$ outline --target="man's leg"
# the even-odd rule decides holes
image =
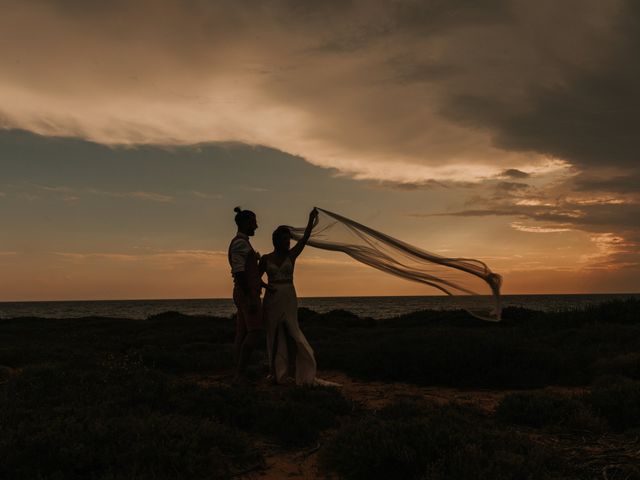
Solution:
[[[262,309],[260,303],[257,308],[251,308],[249,304],[248,299],[243,296],[238,298],[238,303],[239,311],[241,312],[245,334],[240,347],[236,376],[240,377],[244,376],[252,354],[257,347],[263,332],[263,322]]]
[[[240,358],[238,363],[237,372],[238,377],[242,376],[246,373],[246,369],[249,363],[252,354],[255,349],[258,345],[260,338],[261,334],[261,330],[251,330],[247,332],[242,343],[240,351]]]
[[[241,352],[243,343],[247,334],[245,320],[240,307],[238,307],[236,318],[236,335],[234,344],[235,348],[234,351],[234,363],[237,369],[239,364],[241,356]]]

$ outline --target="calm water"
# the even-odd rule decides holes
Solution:
[[[51,318],[65,318],[91,316],[119,317],[141,319],[151,315],[168,311],[176,311],[186,314],[201,314],[228,317],[236,311],[231,299],[186,299],[182,300],[71,301],[49,302],[0,302],[0,318],[31,316]],[[319,312],[325,312],[336,309],[348,310],[360,316],[368,316],[376,318],[384,318],[415,311],[430,309],[447,309],[472,308],[479,304],[486,304],[486,300],[476,297],[413,296],[409,297],[340,297],[300,298],[300,306]],[[596,295],[503,295],[503,307],[516,306],[545,311],[581,308],[585,306],[618,299],[633,298],[640,298],[640,294],[600,294]]]

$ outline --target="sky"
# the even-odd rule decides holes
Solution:
[[[252,242],[261,253],[270,252],[271,231],[280,224],[303,225],[313,205],[334,211],[427,250],[446,256],[479,258],[504,277],[504,294],[640,292],[640,168],[637,140],[640,129],[640,4],[633,0],[397,0],[393,1],[193,0],[0,0],[0,301],[38,300],[230,297],[231,279],[225,251],[235,232],[233,206],[256,210],[259,228]],[[435,294],[424,286],[385,275],[338,254],[308,248],[297,263],[296,282],[299,296]]]

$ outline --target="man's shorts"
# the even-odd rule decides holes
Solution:
[[[233,293],[233,299],[237,309],[237,322],[244,325],[247,331],[263,329],[264,325],[261,301],[258,296],[258,305],[254,312],[250,312],[250,303],[249,298],[239,287],[235,287]]]

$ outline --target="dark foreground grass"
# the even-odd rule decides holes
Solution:
[[[460,480],[484,478],[501,479],[534,479],[557,478],[568,471],[562,459],[523,436],[506,429],[499,430],[491,421],[474,411],[454,406],[425,408],[409,404],[395,404],[383,410],[377,415],[369,415],[345,425],[335,436],[321,455],[321,464],[325,469],[335,471],[345,478],[354,480],[399,478],[406,479],[456,479]]]
[[[263,463],[262,455],[256,445],[256,436],[263,437],[286,448],[305,446],[316,441],[321,431],[336,425],[336,418],[351,411],[352,405],[335,390],[313,388],[261,390],[253,387],[231,387],[219,383],[199,384],[194,379],[228,371],[232,361],[232,324],[230,320],[164,315],[144,321],[128,321],[112,319],[52,320],[28,319],[0,321],[0,478],[229,478],[234,473]]]
[[[467,388],[536,388],[548,385],[586,385],[602,374],[617,374],[637,378],[640,374],[640,300],[629,300],[606,304],[579,311],[547,313],[511,308],[504,312],[505,322],[496,324],[474,320],[463,312],[420,312],[380,322],[350,317],[341,312],[336,318],[331,314],[312,316],[306,320],[305,330],[310,333],[320,366],[342,370],[353,376],[368,380],[405,381],[423,385],[443,385]],[[351,326],[346,329],[341,322],[346,320]]]
[[[640,382],[617,377],[611,381],[606,381],[602,384],[593,386],[587,394],[570,396],[541,392],[529,393],[525,392],[506,395],[496,410],[497,417],[507,422],[534,427],[555,427],[599,432],[612,431],[617,432],[640,431]]]
[[[0,478],[168,478],[178,472],[191,478],[228,478],[233,470],[262,460],[259,453],[244,434],[215,416],[168,409],[176,392],[161,373],[122,363],[117,367],[93,365],[74,366],[61,364],[27,367],[7,380],[0,393]]]
[[[503,421],[510,423],[538,428],[545,427],[555,427],[559,429],[573,429],[595,431],[604,431],[607,427],[602,418],[598,417],[580,398],[544,392],[508,394],[500,403],[496,412],[497,417]]]
[[[109,356],[101,364],[54,364],[28,367],[8,378],[0,391],[0,478],[129,478],[225,478],[247,466],[260,464],[262,459],[249,434],[261,434],[285,446],[304,446],[316,440],[320,432],[335,425],[337,416],[351,412],[351,404],[336,391],[318,388],[258,390],[252,387],[202,386],[147,367],[135,359]]]
[[[566,468],[556,456],[512,431],[517,427],[564,431],[573,429],[634,434],[640,427],[640,340],[639,301],[626,301],[575,312],[545,314],[518,309],[507,310],[503,324],[486,324],[469,318],[464,312],[422,312],[384,321],[365,319],[340,311],[321,315],[301,309],[301,324],[313,346],[321,369],[337,369],[359,379],[411,382],[418,384],[500,389],[542,387],[548,385],[593,385],[589,393],[577,397],[519,394],[506,397],[494,419],[452,407],[438,410],[403,403],[375,413],[356,408],[338,391],[330,389],[233,387],[205,379],[231,372],[234,325],[231,319],[164,314],[141,321],[99,318],[56,320],[29,318],[0,320],[0,478],[226,478],[264,462],[259,446],[264,440],[283,449],[309,448],[322,441],[322,467],[350,478],[547,478]],[[258,365],[252,372],[257,379],[266,372]]]

